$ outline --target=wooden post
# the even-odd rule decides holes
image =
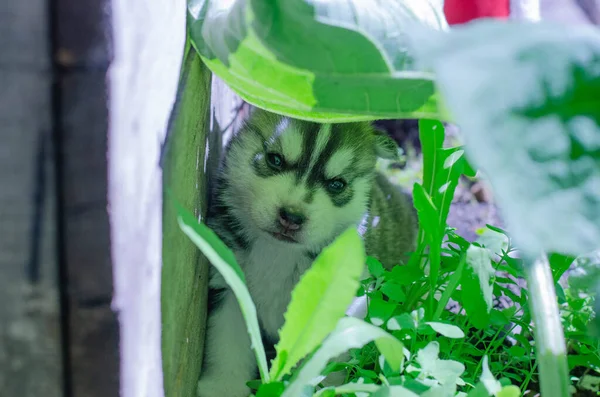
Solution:
[[[56,227],[53,175],[50,149],[51,119],[51,84],[47,5],[45,0],[3,0],[0,7],[0,134],[0,396],[39,397],[63,397],[63,381],[61,333],[57,278],[57,266],[55,245]]]
[[[110,33],[110,5],[107,0],[50,0],[52,29],[51,29],[53,64],[53,128],[56,153],[58,253],[65,365],[65,396],[107,397],[119,395],[119,338],[117,316],[111,308],[113,292],[113,272],[108,211],[108,165],[107,158],[108,102],[106,74],[112,59]]]

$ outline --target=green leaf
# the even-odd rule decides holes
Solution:
[[[455,120],[461,127],[470,159],[485,172],[493,187],[496,198],[514,238],[523,249],[535,256],[544,251],[576,255],[597,249],[600,238],[600,94],[600,30],[586,26],[561,27],[546,23],[526,24],[501,21],[485,21],[452,30],[448,35],[430,30],[416,33],[415,46],[420,61],[435,72],[440,89]]]
[[[416,327],[415,321],[411,315],[407,313],[404,313],[400,315],[392,318],[387,322],[387,328],[390,330],[413,329],[417,328]]]
[[[456,269],[452,274],[438,302],[436,310],[433,317],[433,320],[437,320],[445,309],[448,303],[450,298],[455,291],[462,277],[463,272],[465,267],[466,259],[466,254],[461,254],[458,265]]]
[[[359,348],[370,342],[374,341],[392,369],[398,371],[404,358],[402,343],[391,335],[379,328],[353,317],[343,317],[339,322],[336,328],[325,340],[321,346],[303,365],[298,371],[295,379],[284,392],[283,397],[298,397],[307,387],[315,387],[315,380],[324,368],[329,360],[352,348]]]
[[[467,397],[489,397],[490,395],[485,385],[484,384],[480,382],[468,393]]]
[[[380,297],[374,296],[369,300],[368,313],[372,323],[378,326],[382,325],[386,321],[391,317],[394,311],[397,307],[397,304],[391,302],[385,301]]]
[[[279,382],[274,383],[262,384],[259,388],[256,394],[256,397],[280,397],[283,392],[285,387],[283,383]]]
[[[406,301],[406,296],[404,291],[401,285],[396,283],[392,281],[388,281],[381,286],[381,292],[393,301],[398,303]]]
[[[548,255],[548,258],[551,268],[554,282],[557,283],[563,274],[570,268],[574,261],[575,261],[576,257],[569,255],[565,255],[553,253],[553,254]]]
[[[519,387],[518,387],[514,385],[507,385],[502,388],[495,396],[496,397],[520,397],[521,393]]]
[[[441,122],[434,120],[419,120],[419,139],[421,144],[423,156],[423,186],[428,195],[432,197],[436,189],[435,182],[435,172],[443,161],[439,156],[440,154],[439,150],[443,148],[445,133],[444,127]]]
[[[492,309],[490,313],[490,324],[491,324],[497,327],[503,327],[509,324],[510,322],[510,318],[505,315],[502,311],[496,309]]]
[[[366,261],[369,272],[373,277],[377,278],[383,276],[385,273],[383,266],[380,261],[373,257],[369,256],[368,256]]]
[[[246,382],[246,384],[250,389],[254,390],[258,390],[263,383],[262,382],[260,379],[254,379],[256,380],[251,380]]]
[[[215,233],[204,224],[200,223],[184,208],[176,204],[178,208],[178,222],[182,230],[202,252],[223,277],[235,295],[246,323],[255,355],[263,382],[269,382],[269,376],[265,351],[263,345],[255,306],[246,287],[242,270],[237,263],[234,255],[218,237]]]
[[[466,265],[463,272],[461,280],[462,304],[471,323],[479,329],[483,329],[489,324],[492,305],[493,292],[490,283],[490,277],[494,274],[494,270],[492,266],[489,251],[486,249],[472,244],[467,250]]]
[[[465,371],[465,367],[462,363],[452,360],[444,360],[439,358],[440,347],[438,342],[434,341],[418,351],[416,360],[421,367],[423,373],[432,377],[442,384],[456,384],[459,380],[460,375]]]
[[[248,102],[265,109],[300,118],[331,122],[382,118],[414,117],[444,118],[446,113],[438,102],[432,74],[415,69],[411,50],[406,41],[408,30],[416,24],[444,31],[447,27],[440,1],[432,0],[413,1],[393,0],[381,4],[356,0],[311,2],[306,0],[245,0],[230,1],[188,0],[188,18],[192,40],[208,67]]]
[[[433,120],[419,120],[419,138],[421,142],[423,155],[423,187],[428,194],[437,210],[438,214],[439,232],[443,233],[446,228],[446,222],[452,200],[461,174],[466,173],[473,173],[464,156],[464,152],[461,147],[447,148],[443,148],[445,133],[443,124],[439,121]]]
[[[426,324],[430,326],[437,332],[446,337],[451,338],[464,338],[465,336],[464,332],[458,327],[454,325],[437,322],[426,322]]]
[[[412,284],[416,281],[424,277],[424,271],[420,268],[418,263],[413,264],[409,262],[408,264],[401,266],[396,266],[388,273],[389,275],[388,279],[393,281],[398,284],[402,286],[408,286]]]
[[[417,212],[420,231],[423,231],[425,238],[429,245],[430,252],[429,253],[430,275],[429,273],[431,291],[434,291],[437,287],[437,283],[439,275],[439,271],[441,260],[441,255],[442,229],[439,224],[438,211],[434,204],[422,185],[414,184],[413,189],[413,199],[415,208]],[[429,300],[431,313],[433,310],[433,294],[429,294]]]
[[[464,173],[467,165],[464,155],[464,150],[460,147],[448,148],[438,149],[438,156],[440,160],[435,171],[435,190],[432,196],[432,200],[438,210],[438,222],[442,231],[446,229],[446,222],[452,200],[461,175]]]
[[[508,350],[508,352],[511,356],[516,357],[522,357],[526,355],[526,351],[522,347],[515,345],[516,346],[511,346]]]
[[[276,347],[277,355],[272,364],[271,375],[273,379],[279,380],[286,374],[306,355],[315,349],[321,342],[335,327],[339,319],[344,316],[346,310],[352,301],[360,284],[359,280],[366,260],[363,243],[355,228],[350,228],[343,233],[329,246],[325,248],[317,258],[312,266],[301,278],[299,282],[292,292],[290,303],[285,314],[285,323],[279,333],[280,339]]]

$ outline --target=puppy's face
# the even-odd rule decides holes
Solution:
[[[280,116],[257,109],[246,124],[233,139],[227,153],[225,170],[227,183],[224,200],[230,205],[246,234],[267,236],[277,243],[293,245],[317,252],[348,227],[359,223],[367,208],[377,156],[391,158],[397,155],[396,143],[386,136],[377,132],[367,123],[318,124]]]

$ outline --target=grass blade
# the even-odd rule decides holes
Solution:
[[[243,272],[237,263],[234,255],[210,228],[196,220],[188,211],[176,204],[178,208],[178,222],[182,230],[202,252],[217,269],[230,287],[235,295],[246,323],[259,368],[261,378],[264,383],[269,382],[269,376],[265,350],[263,345],[255,306],[246,287]]]

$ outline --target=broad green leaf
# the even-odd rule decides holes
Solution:
[[[437,332],[446,337],[451,338],[464,338],[465,336],[464,332],[458,327],[454,325],[437,322],[426,322],[426,324],[430,326]]]
[[[314,381],[326,366],[329,360],[353,348],[359,348],[374,340],[376,345],[392,369],[398,371],[404,358],[403,347],[402,343],[390,334],[377,327],[352,317],[345,317],[340,319],[335,329],[325,340],[321,346],[303,365],[297,372],[294,380],[284,392],[283,397],[299,397],[306,388],[315,386]]]
[[[445,112],[437,97],[432,74],[415,69],[412,50],[407,44],[407,35],[414,25],[425,26],[437,30],[447,30],[447,25],[440,0],[392,0],[382,3],[357,0],[334,1],[282,0],[188,0],[188,22],[193,43],[208,67],[247,101],[265,109],[300,118],[331,122],[364,119],[414,117],[445,118]]]
[[[520,247],[532,255],[542,252],[557,252],[576,255],[597,249],[600,238],[600,94],[600,30],[582,25],[568,28],[547,23],[527,24],[512,22],[485,21],[454,29],[446,35],[432,30],[416,34],[415,49],[422,64],[435,72],[440,89],[455,120],[461,127],[470,159],[485,172],[494,188],[495,195],[511,232]]]
[[[486,249],[472,244],[467,250],[466,263],[461,279],[462,305],[466,312],[469,319],[474,326],[480,329],[484,329],[489,324],[490,318],[490,312],[492,307],[493,291],[490,282],[490,278],[494,273],[494,269],[491,264],[490,252]]]
[[[255,306],[245,283],[242,270],[237,263],[234,255],[210,228],[199,222],[184,208],[178,206],[178,222],[181,229],[203,253],[211,263],[217,269],[233,292],[237,299],[250,336],[252,347],[255,353],[261,377],[264,383],[269,382],[269,376],[265,351],[263,345]]]
[[[359,280],[363,270],[366,258],[363,244],[355,228],[350,228],[343,233],[329,246],[325,248],[317,258],[312,266],[302,277],[292,292],[290,303],[285,314],[285,323],[279,333],[280,339],[276,346],[277,356],[272,362],[271,375],[273,379],[279,380],[285,375],[306,355],[314,350],[335,327],[339,319],[344,316],[346,310],[352,301],[360,284]]]

